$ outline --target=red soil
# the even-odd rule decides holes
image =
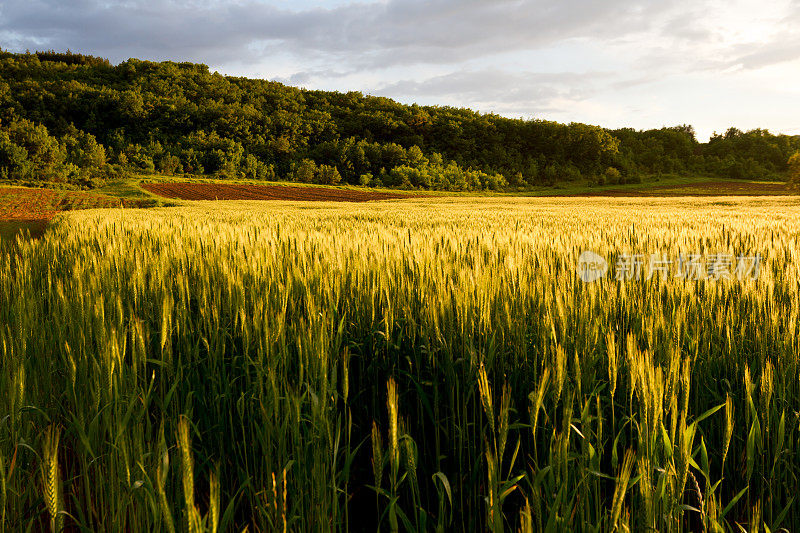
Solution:
[[[50,219],[60,211],[78,209],[109,207],[117,207],[121,205],[121,200],[104,195],[75,191],[59,191],[47,189],[43,189],[8,187],[0,187],[0,236],[9,237],[21,231],[28,230],[32,236],[40,236],[44,231]]]
[[[48,189],[41,189],[6,187],[0,187],[0,219],[50,219],[57,213],[64,210],[120,206],[120,200],[115,198],[99,194],[74,191],[60,191]]]

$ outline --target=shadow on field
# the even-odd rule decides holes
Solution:
[[[19,235],[28,235],[32,238],[39,238],[44,234],[49,220],[43,219],[11,219],[9,220],[0,220],[0,239],[5,240],[9,240],[13,239]]]

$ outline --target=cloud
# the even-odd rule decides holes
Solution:
[[[395,0],[336,3],[330,8],[300,3],[290,10],[284,2],[257,0],[130,0],[119,2],[92,0],[6,0],[0,10],[0,40],[13,49],[67,49],[106,56],[116,62],[132,57],[199,61],[216,67],[265,65],[278,59],[300,66],[283,78],[302,80],[303,72],[326,71],[348,72],[384,70],[399,66],[436,65],[450,67],[517,52],[548,49],[578,40],[629,57],[637,76],[666,70],[721,69],[738,64],[750,68],[795,57],[800,43],[795,32],[798,9],[785,8],[782,38],[768,43],[739,43],[720,42],[732,29],[716,23],[717,15],[731,10],[720,0],[708,0],[687,5],[679,0],[441,0]]]
[[[796,0],[789,4],[786,15],[771,27],[768,37],[761,42],[736,45],[736,56],[729,62],[744,69],[758,69],[783,63],[792,62],[800,59],[800,8],[800,1]]]
[[[531,114],[540,114],[561,111],[559,102],[584,100],[592,94],[599,82],[603,82],[612,77],[611,73],[597,72],[579,74],[570,72],[552,73],[526,72],[512,73],[495,69],[488,69],[477,71],[456,71],[422,80],[403,80],[387,84],[379,88],[375,94],[407,99],[421,99],[427,101],[452,101],[483,109],[491,109],[500,113],[512,113],[516,110],[525,109]]]
[[[745,53],[731,61],[732,65],[738,65],[745,69],[758,69],[783,63],[795,61],[800,59],[800,37],[795,39],[777,42],[760,47],[755,51]]]
[[[313,6],[303,10],[291,10],[258,0],[189,2],[132,0],[118,3],[83,0],[68,2],[57,0],[7,0],[0,13],[0,36],[18,35],[12,42],[17,49],[23,46],[40,47],[43,42],[55,49],[69,48],[111,55],[115,61],[131,55],[143,57],[189,59],[220,62],[262,60],[266,53],[291,53],[316,59],[338,57],[366,69],[390,65],[423,63],[450,63],[508,51],[542,47],[568,38],[609,37],[643,30],[671,1],[612,1],[562,0],[557,2],[509,0],[391,0],[384,2],[352,3],[328,9]]]
[[[676,17],[663,30],[663,40],[670,43],[677,58],[682,57],[686,67],[692,67],[697,70],[714,70],[721,71],[741,69],[754,70],[769,66],[792,61],[800,58],[800,3],[796,0],[769,0],[756,7],[748,0],[712,0],[695,4],[692,10]]]

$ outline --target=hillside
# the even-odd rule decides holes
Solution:
[[[223,76],[200,64],[129,60],[115,66],[103,58],[67,53],[14,54],[0,51],[0,179],[18,182],[67,182],[91,188],[110,178],[142,173],[207,175],[217,177],[448,190],[516,189],[581,181],[599,184],[637,183],[647,176],[699,175],[711,178],[783,180],[789,157],[800,148],[800,138],[773,134],[763,130],[744,132],[733,128],[703,144],[698,142],[690,125],[646,131],[608,130],[597,126],[514,119],[457,108],[404,105],[386,98],[347,93],[304,90],[269,81]]]

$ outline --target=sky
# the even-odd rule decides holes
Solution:
[[[490,0],[360,0],[131,0],[120,2],[93,0],[3,0],[0,4],[0,47],[9,51],[69,50],[106,57],[116,64],[129,58],[200,62],[223,74],[269,79],[312,89],[355,91],[392,98],[405,103],[465,107],[515,118],[541,119],[643,129],[692,123],[701,141],[734,125],[740,129],[766,128],[775,133],[800,134],[800,0],[662,0],[654,1],[632,0]]]

